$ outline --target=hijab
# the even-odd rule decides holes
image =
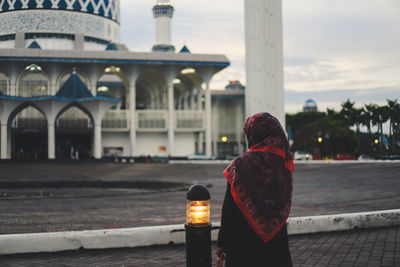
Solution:
[[[289,150],[289,145],[285,134],[278,120],[268,113],[258,113],[248,118],[246,122],[244,130],[246,135],[250,150],[237,158],[230,164],[224,172],[224,174],[230,184],[232,197],[241,212],[251,227],[264,242],[267,242],[275,236],[285,224],[291,208],[291,203],[293,182],[292,173],[294,169],[292,156]]]

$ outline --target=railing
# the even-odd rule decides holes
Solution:
[[[136,110],[136,130],[140,132],[163,132],[168,130],[168,110]],[[205,112],[196,110],[176,110],[174,113],[174,123],[175,131],[182,132],[188,132],[205,131]],[[129,110],[109,110],[104,117],[102,121],[102,131],[130,131],[130,114]],[[91,120],[87,115],[77,108],[70,108],[58,118],[56,123],[56,127],[63,128],[92,128],[93,126]],[[47,123],[45,117],[40,112],[33,108],[29,108],[24,110],[19,114],[17,116],[13,127],[24,128],[45,128]]]
[[[57,120],[56,123],[56,127],[61,128],[92,128],[93,126],[91,122],[91,119],[82,111],[79,108],[75,107],[71,107],[63,113],[61,115]]]
[[[168,110],[138,110],[140,111],[136,111],[136,130],[139,131],[166,131],[168,128]]]
[[[178,131],[201,131],[205,129],[205,115],[204,111],[192,110],[176,110],[175,113],[175,129]]]
[[[109,110],[104,117],[102,121],[102,130],[105,131],[127,131],[130,129],[129,118],[129,110]]]

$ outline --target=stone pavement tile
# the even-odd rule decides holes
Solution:
[[[399,266],[400,258],[399,241],[394,242],[395,249],[386,250],[386,246],[393,244],[393,238],[389,238],[390,235],[398,236],[400,232],[400,226],[395,227],[337,232],[289,236],[289,240],[293,264],[297,266],[335,266],[372,266]],[[0,256],[0,266],[140,266],[149,267],[153,266],[174,267],[186,266],[185,245],[168,245],[166,246],[97,250],[85,250],[54,253],[46,253],[11,255]],[[215,251],[216,247],[214,242],[213,247],[213,267],[216,262]],[[343,252],[344,247],[347,251]]]

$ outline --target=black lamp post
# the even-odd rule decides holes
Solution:
[[[206,187],[199,185],[193,185],[188,191],[186,195],[187,203],[185,231],[186,229],[186,257],[187,267],[211,267],[212,262],[211,257],[211,233],[210,210],[210,194]]]

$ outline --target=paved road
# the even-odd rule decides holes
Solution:
[[[225,164],[214,165],[128,164],[73,162],[69,163],[38,163],[34,164],[0,163],[0,234],[95,229],[130,227],[185,223],[185,191],[178,188],[167,192],[144,189],[127,190],[103,189],[40,188],[11,189],[1,185],[1,183],[43,181],[75,182],[80,181],[148,181],[173,182],[184,184],[203,183],[209,186],[212,199],[212,221],[218,221],[220,217],[220,209],[226,186],[226,182],[222,174]],[[375,164],[345,164],[341,165],[331,164],[297,164],[294,179],[293,206],[291,216],[299,216],[356,212],[400,208],[400,163]]]
[[[350,266],[371,267],[400,266],[400,227],[385,228],[316,234],[289,236],[290,247],[294,266]],[[186,266],[185,245],[167,246],[98,250],[88,250],[51,253],[44,253],[0,256],[1,266],[138,266],[160,266],[173,267]],[[216,257],[213,257],[213,266],[216,266]],[[215,249],[215,243],[213,249],[213,256]]]

